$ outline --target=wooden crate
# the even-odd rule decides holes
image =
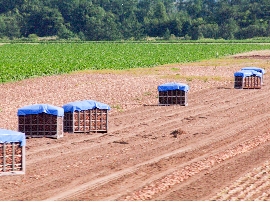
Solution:
[[[26,142],[25,138],[25,134],[15,131],[3,129],[0,129],[0,176],[4,175],[25,174],[25,146]]]
[[[261,89],[261,84],[262,82],[261,77],[255,76],[248,76],[250,77],[245,77],[243,80],[243,89]]]
[[[158,97],[159,105],[179,105],[186,106],[188,105],[187,98],[187,92],[189,91],[189,87],[187,84],[171,82],[172,83],[166,83],[158,86]]]
[[[239,76],[235,76],[234,87],[234,88],[239,89],[261,89],[262,82],[262,78],[258,76],[249,76],[243,77]]]
[[[243,77],[239,76],[235,76],[234,79],[235,77],[234,82],[234,88],[237,89],[242,89],[243,87]]]
[[[22,145],[18,142],[13,142],[9,143],[0,143],[0,176],[3,175],[23,174],[25,174],[25,146],[20,146]]]
[[[83,110],[79,111],[77,110],[73,112],[64,112],[64,132],[79,133],[100,132],[107,132],[108,130],[108,110],[106,109],[100,109],[97,108],[93,109]]]
[[[158,97],[159,99],[159,105],[165,105],[178,104],[183,106],[187,106],[188,102],[187,96],[187,92],[182,90],[169,90],[167,91],[159,91]]]
[[[51,114],[41,113],[37,114],[18,115],[18,129],[19,131],[25,133],[26,138],[33,137],[43,137],[58,138],[63,137],[63,116],[59,116]]]

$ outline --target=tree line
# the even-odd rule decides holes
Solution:
[[[257,37],[270,37],[270,0],[0,0],[0,38],[6,38],[10,39],[21,38],[27,38],[35,36],[42,37],[56,36],[61,39],[67,39],[76,38],[82,40],[99,41],[128,40],[139,40],[148,37],[160,37],[164,39],[179,38],[195,40],[204,38],[232,40],[233,39],[245,39]]]

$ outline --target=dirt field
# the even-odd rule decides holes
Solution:
[[[268,71],[270,51],[262,51],[188,64],[175,64],[147,69],[140,69],[125,71],[107,71],[99,72],[87,71],[65,75],[30,79],[22,81],[0,85],[0,128],[17,130],[17,109],[30,104],[43,103],[61,106],[72,101],[88,99],[96,100],[110,105],[108,133],[74,134],[65,133],[63,138],[58,139],[42,138],[27,139],[26,148],[26,175],[0,176],[0,200],[57,200],[61,201],[80,200],[94,201],[147,200],[270,200],[270,95],[270,78],[266,72],[262,89],[254,90],[238,90],[233,88],[234,72],[245,66],[255,66],[264,68]],[[157,85],[172,81],[186,83],[191,87],[188,96],[188,106],[157,106]]]

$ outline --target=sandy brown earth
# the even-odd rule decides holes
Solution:
[[[43,103],[61,106],[72,101],[88,99],[96,100],[110,105],[108,133],[72,134],[65,133],[63,138],[58,139],[42,138],[27,139],[26,152],[26,175],[0,176],[0,200],[57,200],[61,201],[80,200],[94,201],[101,200],[113,201],[124,200],[263,200],[270,200],[270,125],[270,80],[266,72],[262,88],[255,90],[239,90],[233,88],[233,73],[244,66],[256,66],[264,68],[268,71],[270,51],[262,51],[188,64],[175,64],[152,68],[123,71],[105,71],[99,72],[87,71],[65,75],[30,79],[22,81],[0,85],[0,128],[17,130],[17,109],[30,104]],[[188,96],[188,106],[158,106],[157,86],[163,83],[174,82],[186,83],[191,87]]]

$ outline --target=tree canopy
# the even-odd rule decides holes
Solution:
[[[10,39],[27,37],[35,35],[41,37],[57,36],[61,39],[78,38],[82,40],[99,41],[104,41],[136,39],[141,39],[147,37],[162,37],[166,40],[172,36],[186,38],[195,40],[203,38],[224,39],[244,39],[256,37],[270,37],[270,0],[159,0],[42,0],[0,0],[0,38],[6,37]]]

